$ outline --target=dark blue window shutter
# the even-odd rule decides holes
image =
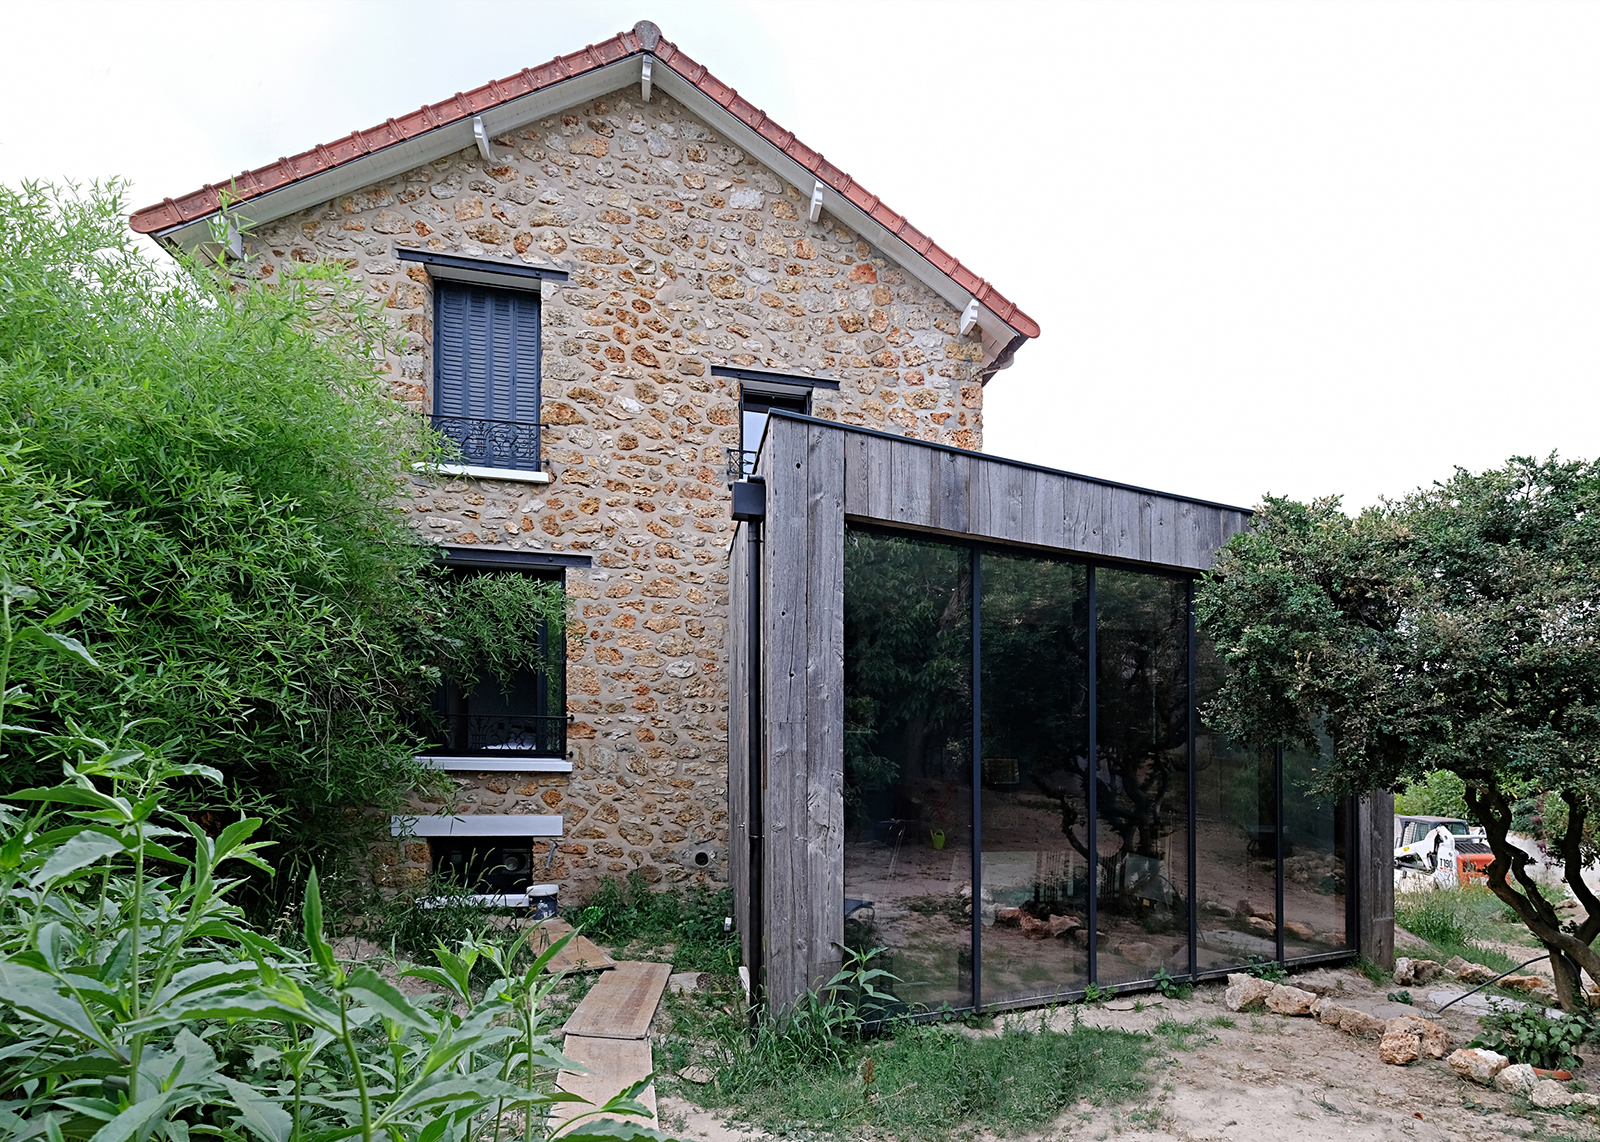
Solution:
[[[502,427],[460,425],[441,421],[439,428],[458,440],[470,462],[516,467],[537,464],[538,451],[540,326],[538,297],[535,293],[490,288],[436,280],[435,378],[434,409],[436,417],[502,422]]]

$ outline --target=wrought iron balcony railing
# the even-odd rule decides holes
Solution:
[[[730,447],[725,449],[725,482],[730,485],[746,478],[753,474],[758,455],[756,451],[745,450]]]
[[[536,471],[540,468],[540,424],[535,422],[513,422],[440,415],[434,415],[431,420],[434,429],[454,441],[460,447],[465,463],[479,466]]]
[[[459,756],[512,757],[517,756],[566,757],[566,715],[544,716],[497,715],[436,715],[434,720],[438,728],[433,733],[436,742],[431,752]]]

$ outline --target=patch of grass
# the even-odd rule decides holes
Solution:
[[[1211,1026],[1223,1029],[1236,1029],[1238,1025],[1237,1021],[1230,1016],[1221,1015],[1210,1018],[1208,1021]]]
[[[668,890],[656,890],[637,872],[621,885],[612,877],[604,878],[586,904],[563,908],[564,917],[596,942],[621,951],[633,947],[664,951],[670,947],[673,970],[735,975],[740,958],[737,933],[725,930],[724,919],[733,913],[731,888],[713,892],[697,886],[682,894]]]
[[[1374,961],[1365,957],[1360,957],[1355,964],[1358,971],[1372,983],[1381,985],[1390,982],[1392,978],[1391,973]]]
[[[702,1009],[697,1020],[678,1020],[674,1035],[657,1047],[657,1071],[668,1074],[693,1060],[709,1067],[717,1077],[707,1085],[682,1084],[677,1092],[704,1106],[728,1112],[745,1123],[777,1134],[800,1132],[835,1136],[892,1135],[901,1142],[922,1142],[982,1130],[1005,1136],[1040,1127],[1082,1099],[1110,1105],[1145,1095],[1150,1085],[1141,1073],[1168,1038],[1074,1024],[1068,1031],[1028,1031],[1012,1026],[996,1036],[973,1039],[946,1025],[896,1022],[875,1037],[841,1041],[822,1051],[804,1016],[782,1025],[763,1024],[752,1043],[744,1017]],[[1188,1029],[1174,1024],[1175,1036]]]
[[[1177,1049],[1187,1049],[1189,1045],[1188,1040],[1196,1036],[1209,1036],[1205,1029],[1205,1021],[1198,1019],[1184,1023],[1170,1017],[1163,1017],[1156,1024],[1153,1030],[1155,1035],[1168,1041]]]

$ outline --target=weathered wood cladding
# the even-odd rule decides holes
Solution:
[[[762,965],[768,994],[781,1003],[827,980],[839,966],[843,927],[843,568],[844,512],[839,477],[844,465],[843,434],[822,421],[773,420],[756,471],[767,483],[767,501],[760,556],[760,694],[763,756]],[[748,815],[747,804],[732,806],[735,830]]]
[[[1207,570],[1225,540],[1248,526],[1248,512],[776,412],[770,418],[755,474],[765,482],[765,520],[738,528],[730,552],[733,694],[730,712],[730,809],[736,915],[744,931],[747,963],[759,964],[767,999],[779,1007],[827,980],[840,963],[844,904],[844,546],[846,521],[1021,547],[1048,554],[1190,573]],[[1391,797],[1376,794],[1360,799],[1354,814],[1351,879],[1356,911],[1353,932],[1360,953],[1383,963],[1393,959],[1393,898],[1389,872]],[[760,798],[762,845],[753,865],[748,844],[752,795]],[[761,789],[749,789],[751,735],[759,752]],[[747,682],[758,686],[759,724],[753,725]],[[751,891],[759,894],[760,922],[751,924]]]
[[[845,514],[852,519],[943,533],[966,539],[980,538],[1089,556],[1196,571],[1207,570],[1225,539],[1247,528],[1249,513],[1241,510],[1038,468],[976,453],[966,453],[840,426],[826,428],[843,438]]]
[[[752,524],[738,524],[735,531],[730,551],[729,597],[730,604],[728,740],[729,874],[736,907],[735,921],[741,936],[744,964],[754,963],[753,932],[750,922],[750,832],[750,736],[753,730],[750,715],[750,698],[754,677],[751,672],[750,623],[751,550],[754,543]]]
[[[1395,958],[1394,927],[1395,904],[1393,871],[1389,857],[1394,847],[1394,796],[1392,791],[1376,791],[1357,798],[1355,816],[1355,851],[1361,855],[1354,873],[1357,906],[1356,945],[1360,956],[1388,969],[1393,968]]]

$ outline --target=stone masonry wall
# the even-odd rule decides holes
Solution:
[[[491,164],[470,149],[257,230],[249,243],[258,274],[270,281],[285,261],[339,260],[368,285],[401,336],[383,363],[395,398],[424,413],[430,408],[433,295],[427,272],[394,256],[398,246],[564,269],[568,283],[544,283],[541,446],[551,485],[463,479],[437,484],[415,477],[405,510],[433,542],[589,555],[593,568],[566,573],[578,621],[567,650],[572,775],[453,773],[460,794],[453,807],[417,802],[417,812],[562,813],[566,829],[547,877],[581,899],[600,876],[640,871],[653,882],[725,883],[729,493],[723,482],[724,449],[739,445],[738,384],[710,375],[718,364],[804,373],[841,382],[839,391],[815,390],[815,415],[971,449],[981,448],[980,337],[958,337],[958,312],[828,215],[808,223],[809,193],[787,184],[660,93],[641,104],[632,88],[495,139]],[[411,842],[378,853],[378,883],[394,887],[420,877],[427,848]]]

